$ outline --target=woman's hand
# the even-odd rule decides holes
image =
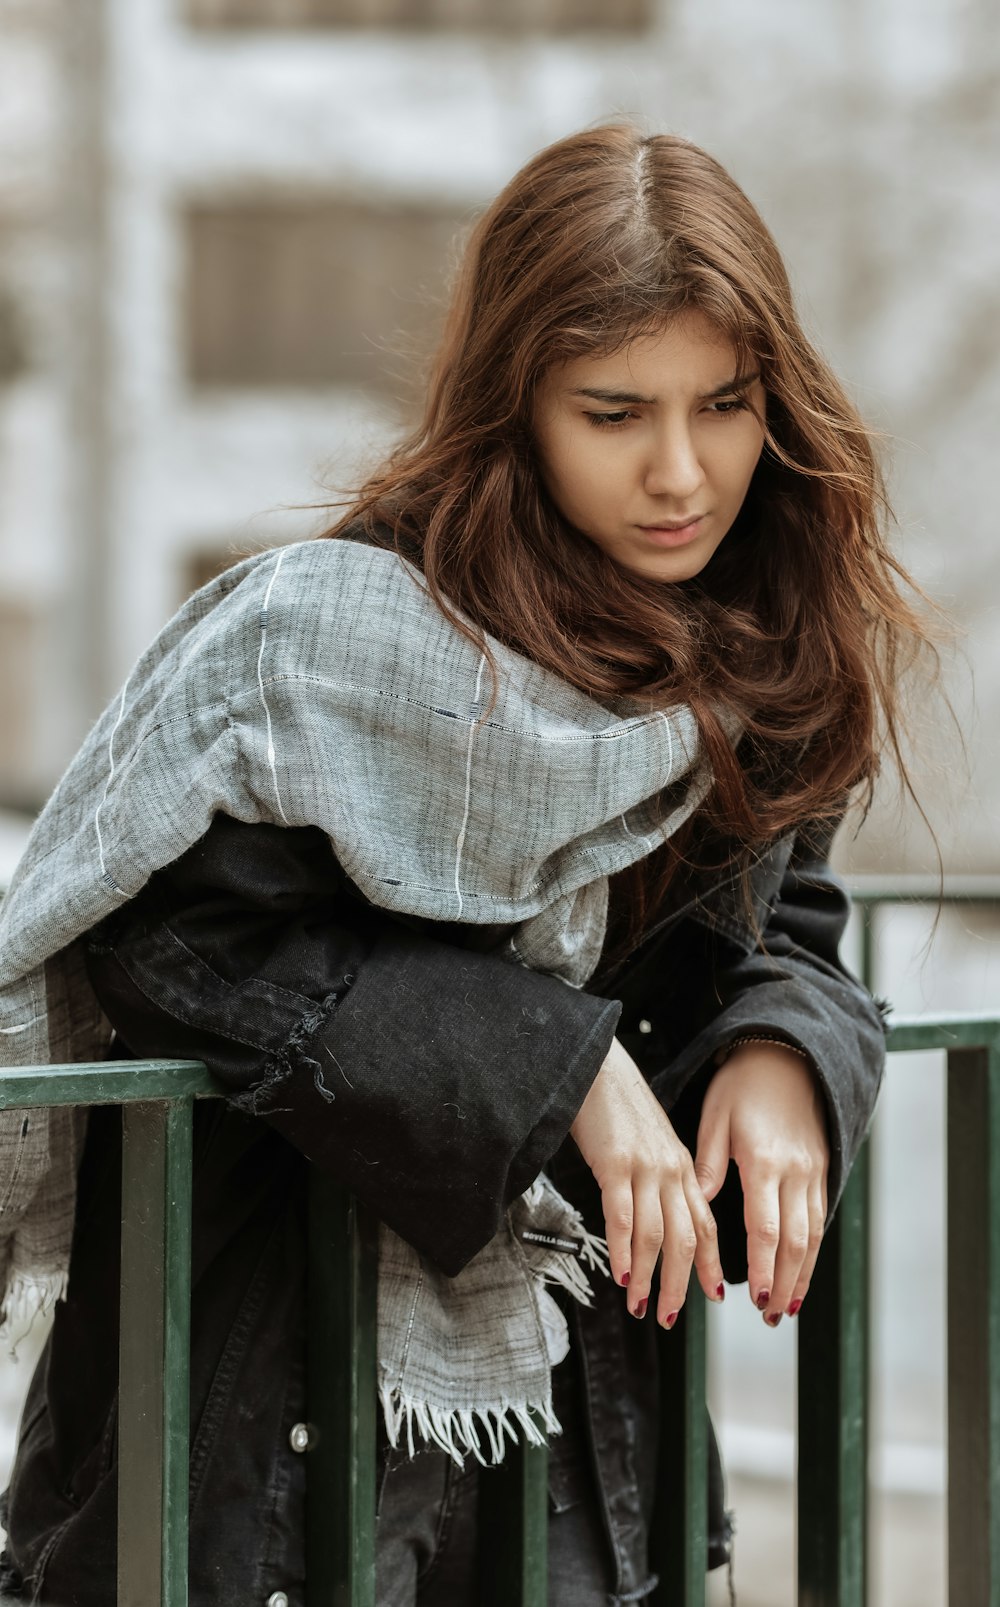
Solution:
[[[711,1079],[702,1108],[694,1170],[708,1200],[713,1199],[723,1184],[731,1158],[739,1169],[744,1198],[750,1296],[770,1326],[777,1326],[782,1314],[796,1315],[807,1293],[823,1234],[826,1216],[829,1149],[822,1096],[813,1070],[803,1056],[774,1043],[757,1043],[738,1046]]]
[[[695,1175],[693,1161],[630,1055],[616,1039],[570,1130],[600,1188],[613,1275],[617,1282],[628,1287],[628,1309],[637,1317],[644,1316],[657,1256],[663,1252],[657,1321],[671,1328],[686,1297],[692,1261],[708,1298],[722,1299],[723,1287],[715,1220]]]

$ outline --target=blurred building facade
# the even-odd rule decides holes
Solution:
[[[534,149],[572,129],[619,114],[690,135],[718,154],[762,208],[790,262],[809,324],[868,414],[892,439],[902,558],[959,616],[984,708],[1000,681],[1000,636],[995,632],[992,445],[986,421],[1000,385],[996,307],[1000,249],[995,210],[997,45],[985,5],[932,0],[845,0],[811,11],[784,0],[749,9],[732,0],[409,0],[0,0],[0,803],[35,805],[145,643],[193,586],[244,550],[313,532],[325,486],[349,486],[398,425],[415,356],[432,340],[456,232]],[[969,776],[935,820],[951,868],[994,869],[1000,770],[985,721],[970,736]],[[927,840],[908,842],[889,811],[870,822],[853,855],[863,867],[919,868]],[[937,750],[917,775],[935,803],[954,757]],[[960,663],[952,686],[963,718],[972,717],[967,677]]]

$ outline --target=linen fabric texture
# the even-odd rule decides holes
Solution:
[[[500,928],[503,957],[582,987],[597,965],[605,934],[609,877],[663,843],[699,805],[711,783],[691,709],[657,710],[630,698],[605,707],[488,637],[498,676],[495,703],[487,655],[443,616],[417,571],[393,553],[347,541],[315,541],[252,556],[199,591],[168,623],[92,730],[39,818],[0,912],[0,1065],[59,1063],[103,1059],[111,1036],[84,971],[81,938],[201,837],[218,811],[249,823],[320,827],[344,871],[370,902],[400,915]],[[445,1279],[386,1228],[380,1236],[380,1386],[390,1437],[413,1430],[453,1452],[502,1457],[505,1433],[539,1437],[537,1420],[553,1428],[550,1367],[565,1351],[565,1325],[543,1286],[553,1280],[588,1298],[580,1261],[523,1239],[524,1221],[578,1240],[594,1266],[601,1252],[572,1209],[544,1179],[524,1196],[494,1240],[454,1279]],[[0,1265],[4,1286],[2,1339],[26,1313],[64,1294],[84,1112],[57,1108],[0,1114],[0,1163],[6,1183]],[[335,1098],[319,1068],[316,1088]]]

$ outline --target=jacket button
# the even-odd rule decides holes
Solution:
[[[650,1034],[653,1030],[651,1020],[643,1018],[638,1022],[638,1029],[641,1034]]]
[[[304,1423],[297,1423],[291,1429],[289,1435],[289,1442],[292,1450],[297,1453],[302,1453],[309,1449],[310,1435],[308,1426]],[[272,1607],[269,1602],[268,1607]],[[281,1607],[281,1603],[276,1606]]]
[[[266,1603],[266,1607],[289,1607],[289,1599],[287,1595],[284,1591],[279,1590],[270,1594]]]

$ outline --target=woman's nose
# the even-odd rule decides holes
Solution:
[[[647,461],[643,487],[649,495],[670,496],[678,502],[683,502],[696,494],[703,484],[705,476],[690,430],[685,427],[676,425],[657,432]]]

